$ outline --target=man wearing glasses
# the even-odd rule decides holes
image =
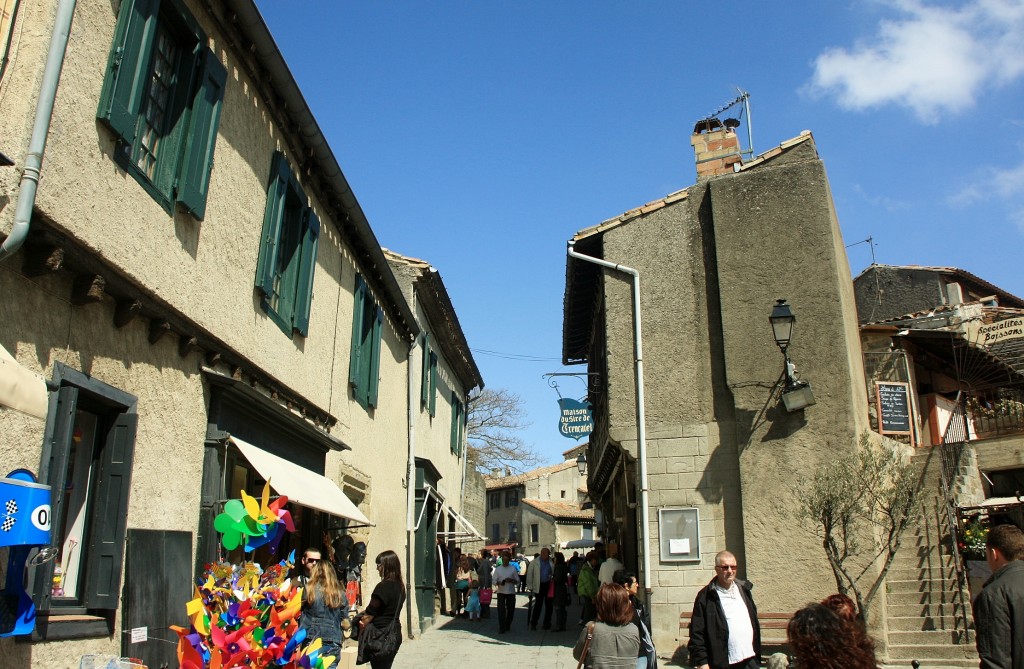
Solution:
[[[305,587],[314,565],[321,560],[321,555],[320,551],[314,548],[306,548],[300,561],[302,568],[302,573],[296,577],[296,582],[299,587]]]
[[[737,561],[734,555],[727,551],[720,551],[715,558],[715,578],[697,594],[690,622],[688,648],[691,664],[698,669],[756,669],[760,664],[761,640],[756,608],[750,593],[752,585],[747,581],[737,579]]]

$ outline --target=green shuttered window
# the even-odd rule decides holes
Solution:
[[[451,396],[452,413],[451,434],[451,452],[458,456],[462,455],[462,446],[465,434],[466,418],[464,406],[456,392],[452,391]]]
[[[375,301],[362,275],[356,275],[355,280],[352,337],[350,351],[349,383],[355,400],[366,409],[378,406],[379,366],[382,338],[383,310]]]
[[[429,333],[424,333],[423,361],[421,385],[421,404],[428,412],[432,419],[436,413],[437,378],[437,371],[438,359],[436,353],[431,349]]]
[[[199,220],[204,218],[217,134],[227,75],[226,69],[207,46],[207,38],[195,20],[178,0],[124,0],[121,6],[104,82],[97,116],[113,133],[117,141],[115,159],[170,213],[176,204]]]
[[[271,319],[289,336],[294,332],[307,337],[312,299],[313,281],[320,228],[319,219],[309,205],[306,195],[292,172],[287,160],[281,152],[276,152],[273,157],[267,193],[267,200],[255,284],[262,297],[261,306]]]

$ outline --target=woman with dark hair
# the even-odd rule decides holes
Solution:
[[[569,600],[569,569],[563,553],[555,552],[554,563],[552,574],[552,578],[554,594],[552,603],[554,608],[555,620],[555,626],[554,631],[566,631],[567,607]]]
[[[639,585],[636,575],[632,572],[621,569],[613,573],[613,582],[623,586],[629,595],[630,602],[634,609],[633,623],[637,630],[640,640],[640,647],[636,664],[636,669],[657,669],[657,660],[655,648],[649,630],[645,608],[637,596]]]
[[[840,617],[849,622],[857,621],[856,606],[852,599],[846,595],[837,593],[829,596],[822,600],[821,604],[831,609]]]
[[[374,589],[371,595],[369,604],[359,619],[361,638],[368,626],[373,626],[386,637],[398,637],[393,652],[373,654],[369,660],[372,669],[390,669],[393,663],[402,639],[400,616],[405,599],[405,588],[401,573],[400,559],[394,551],[387,550],[376,556],[376,564],[381,580]],[[361,641],[360,656],[363,655]]]
[[[322,641],[321,656],[331,655],[340,660],[340,647],[342,640],[342,621],[348,618],[348,606],[344,591],[339,583],[334,567],[328,562],[319,559],[312,563],[309,576],[304,586],[302,597],[300,629],[306,629],[306,644],[318,638]]]
[[[857,624],[842,617],[831,608],[822,604],[813,603],[796,612],[788,624],[787,635],[794,655],[800,667],[814,667],[818,669],[878,669],[871,639],[860,630]]]
[[[598,620],[588,624],[582,632],[574,648],[573,655],[576,660],[582,659],[586,669],[636,669],[640,645],[640,640],[636,628],[631,624],[636,611],[630,601],[628,591],[619,584],[602,584],[594,599]]]

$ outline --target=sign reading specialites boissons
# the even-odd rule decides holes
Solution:
[[[589,403],[567,398],[560,398],[558,401],[560,409],[559,431],[562,436],[577,440],[589,436],[593,429],[593,422],[591,409]]]
[[[968,326],[968,337],[971,342],[980,345],[991,345],[1006,340],[1024,337],[1024,318],[1019,317],[1005,319],[988,324],[972,323]]]

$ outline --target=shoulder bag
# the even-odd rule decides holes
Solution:
[[[590,644],[593,636],[595,622],[590,622],[587,626],[587,635],[584,647],[583,649],[576,669],[583,669],[589,649]]]
[[[388,657],[396,654],[402,642],[402,629],[399,621],[405,600],[404,592],[396,610],[394,619],[388,627],[383,629],[369,623],[364,626],[359,636],[356,664],[364,664],[379,656]]]

